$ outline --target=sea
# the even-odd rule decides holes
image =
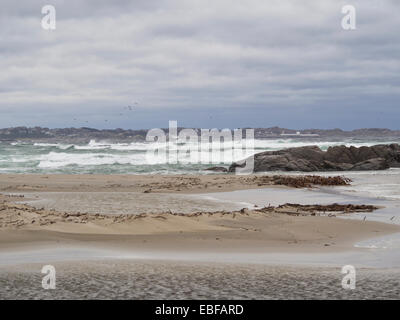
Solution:
[[[27,173],[50,174],[206,174],[211,172],[204,170],[215,165],[229,166],[232,162],[240,160],[259,152],[311,145],[316,145],[324,151],[331,146],[345,145],[350,146],[371,146],[377,144],[383,144],[400,143],[400,138],[386,139],[339,139],[325,140],[312,138],[308,139],[293,138],[295,139],[275,139],[255,140],[245,148],[242,147],[246,144],[229,142],[218,144],[201,145],[198,158],[190,158],[190,153],[185,153],[185,148],[190,149],[193,155],[193,143],[168,145],[155,142],[142,142],[122,143],[92,140],[88,143],[82,144],[30,142],[0,142],[0,173]],[[179,152],[179,156],[173,161],[159,156],[159,152],[166,152],[167,147],[169,152]],[[199,159],[195,161],[189,159]]]

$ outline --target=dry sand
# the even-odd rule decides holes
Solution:
[[[354,252],[362,256],[366,249],[354,248],[354,243],[363,239],[399,232],[399,226],[381,223],[336,218],[355,210],[372,210],[369,208],[347,207],[294,207],[290,206],[182,214],[172,212],[110,215],[44,209],[21,203],[27,198],[9,195],[15,193],[80,192],[83,196],[100,192],[121,193],[119,199],[123,199],[127,192],[151,193],[153,202],[159,193],[201,193],[247,189],[279,187],[284,193],[288,187],[275,185],[270,177],[217,175],[201,176],[127,176],[69,175],[0,175],[0,234],[0,299],[271,299],[292,299],[399,298],[398,269],[357,269],[357,290],[343,290],[341,284],[342,274],[336,264],[354,261]],[[41,266],[51,264],[57,268],[57,290],[41,289]],[[329,257],[324,267],[312,267],[307,263],[289,267],[299,254],[318,261],[319,257]],[[281,255],[292,257],[274,265],[269,263]]]
[[[213,213],[199,212],[192,214],[180,214],[165,212],[161,214],[121,215],[92,214],[63,212],[36,208],[14,202],[22,198],[1,195],[0,200],[0,250],[15,246],[58,245],[73,243],[77,245],[91,244],[104,247],[125,248],[132,250],[169,250],[231,252],[266,252],[270,251],[317,252],[339,251],[353,248],[355,241],[400,231],[398,226],[374,222],[338,219],[328,212],[312,212],[299,209],[293,211],[273,209],[263,210],[223,211]],[[151,192],[202,192],[206,190],[211,192],[266,187],[272,187],[269,178],[261,176],[240,176],[218,175],[196,176],[144,176],[66,175],[0,175],[0,189],[4,192],[44,191],[63,192],[69,191],[90,192],[114,192],[118,191]]]
[[[147,193],[151,192],[166,193],[198,193],[240,190],[245,189],[260,188],[273,185],[270,179],[266,179],[261,176],[212,175],[114,175],[92,175],[88,174],[72,175],[64,175],[60,174],[52,175],[18,174],[14,175],[10,174],[0,174],[0,191],[5,192],[46,191],[55,191],[106,192],[143,192]]]
[[[92,175],[88,174],[70,175],[57,174],[53,175],[17,174],[0,174],[0,191],[7,192],[45,191],[72,192],[76,191],[83,192],[133,192],[156,193],[201,193],[224,192],[238,190],[270,187],[272,186],[281,187],[285,185],[294,186],[312,186],[313,184],[336,185],[344,185],[351,180],[340,177],[301,176],[293,177],[273,175],[251,175],[241,176],[232,174],[188,175]]]

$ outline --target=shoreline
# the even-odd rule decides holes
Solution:
[[[259,175],[261,174],[245,175],[225,174],[187,175],[183,174],[179,175],[148,175],[126,174],[119,175],[113,174],[109,175],[105,174],[8,174],[0,173],[0,193],[25,192],[51,192],[72,192],[76,191],[85,192],[131,192],[154,193],[182,193],[186,194],[195,193],[204,193],[225,192],[238,190],[268,188],[270,187],[279,188],[297,187],[302,188],[317,186],[321,178],[326,185],[346,185],[346,179],[342,179],[338,177],[325,178],[320,176],[310,176],[304,175],[295,177],[290,181],[287,176],[277,174]],[[316,177],[316,183],[307,181],[302,181],[306,177]]]
[[[347,197],[340,199],[337,195],[327,196],[316,189],[291,188],[287,186],[265,185],[261,189],[254,177],[247,177],[247,184],[234,177],[219,178],[214,181],[212,175],[194,185],[176,176],[158,182],[156,177],[137,178],[136,182],[113,177],[110,181],[121,180],[121,186],[114,187],[106,177],[61,177],[21,176],[17,181],[0,176],[0,187],[31,195],[29,189],[36,189],[35,193],[40,197],[47,196],[45,190],[51,190],[59,196],[67,195],[70,189],[81,195],[80,199],[59,199],[69,210],[44,209],[24,204],[27,198],[4,196],[0,190],[0,289],[0,298],[5,299],[151,299],[205,299],[275,299],[280,298],[307,299],[341,299],[381,297],[398,298],[397,289],[400,270],[399,250],[378,250],[354,246],[361,241],[369,241],[379,237],[394,237],[400,234],[400,226],[387,223],[340,218],[353,216],[359,210],[374,211],[377,203],[361,200],[345,206]],[[187,199],[200,198],[203,204],[215,205],[211,198],[229,196],[226,202],[219,203],[223,207],[234,201],[248,200],[251,204],[260,201],[255,208],[193,212],[198,203]],[[143,214],[84,214],[82,208],[98,209],[111,204],[116,213],[125,207],[129,208],[137,202],[148,204],[155,212]],[[44,265],[53,265],[57,271],[57,290],[43,290],[41,286],[43,275],[41,271]],[[341,268],[345,265],[353,265],[357,271],[357,290],[343,290]],[[169,204],[176,203],[190,212],[182,215],[166,209],[164,196]],[[320,207],[278,205],[300,199],[304,202],[321,203]],[[210,188],[205,194],[204,182],[218,185]],[[17,224],[22,221],[23,225],[4,228],[4,224]],[[149,184],[156,192],[144,193]],[[81,213],[70,212],[74,203]],[[162,193],[166,185],[172,185],[168,193]],[[343,204],[329,207],[334,200]],[[262,207],[272,200],[273,206]],[[369,203],[374,207],[361,207]]]
[[[186,259],[191,256],[193,261],[202,256],[213,255],[223,260],[224,255],[234,257],[233,261],[240,261],[240,257],[260,261],[265,261],[278,254],[330,254],[368,251],[367,249],[354,247],[355,242],[400,232],[400,226],[377,222],[346,219],[339,219],[336,215],[348,216],[348,213],[323,213],[326,208],[316,212],[307,211],[303,208],[260,208],[236,210],[220,210],[216,212],[196,212],[189,214],[181,214],[167,211],[135,215],[113,215],[59,212],[53,209],[42,209],[19,203],[27,199],[0,195],[2,206],[0,213],[0,255],[13,250],[17,252],[42,248],[52,249],[65,247],[101,249],[146,257],[182,257]],[[157,176],[53,175],[33,175],[18,176],[17,180],[14,175],[0,175],[0,192],[14,193],[45,192],[51,191],[63,194],[71,190],[82,193],[82,197],[98,192],[121,193],[121,197],[116,203],[122,203],[126,196],[125,192],[135,191],[145,197],[154,196],[151,201],[157,201],[165,188],[169,187],[169,194],[195,194],[219,191],[246,190],[260,189],[260,180],[264,176],[228,176],[214,175],[189,177],[185,176]],[[268,190],[281,190],[283,201],[292,202],[288,190],[302,190],[293,188],[265,184],[262,188],[268,195]],[[7,221],[23,221],[19,226],[7,227]],[[144,192],[150,187],[155,194]]]

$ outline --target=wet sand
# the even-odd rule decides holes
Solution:
[[[357,270],[355,290],[344,290],[341,285],[343,275],[340,268],[289,267],[257,265],[245,265],[181,262],[108,260],[109,261],[90,261],[55,263],[57,277],[55,290],[43,290],[41,286],[42,276],[40,272],[42,266],[38,264],[21,265],[11,270],[0,269],[0,299],[174,299],[338,299],[400,299],[399,283],[400,269],[381,270],[362,268]]]
[[[94,214],[112,214],[117,215],[122,214],[161,213],[168,211],[172,212],[181,213],[203,212],[230,211],[239,210],[243,208],[253,208],[253,205],[245,201],[225,200],[214,199],[209,197],[205,194],[202,196],[195,194],[153,193],[127,192],[25,192],[19,195],[25,195],[20,203],[25,203],[37,208],[53,209],[62,212],[82,212]]]
[[[79,245],[92,244],[117,248],[128,247],[132,250],[211,252],[321,252],[354,250],[354,242],[398,232],[400,226],[368,221],[355,221],[336,218],[346,212],[306,212],[299,208],[283,210],[269,207],[265,210],[260,207],[248,208],[244,200],[260,196],[260,190],[243,191],[236,202],[228,197],[235,197],[235,192],[218,194],[228,196],[226,200],[190,193],[194,190],[204,190],[206,185],[214,185],[208,191],[216,189],[229,190],[233,188],[243,189],[259,187],[261,181],[265,181],[265,203],[269,202],[268,193],[283,203],[295,200],[293,192],[304,196],[304,190],[268,185],[270,178],[263,176],[161,176],[49,175],[0,175],[0,189],[9,193],[24,193],[25,197],[0,195],[0,248],[5,249],[9,246],[31,247],[38,243],[49,245],[63,245],[72,242]],[[175,193],[170,184],[191,192],[187,194]],[[54,200],[54,196],[59,197],[48,207],[41,208],[43,201]],[[167,185],[170,193],[160,193]],[[178,206],[171,210],[168,204],[173,207],[175,202]]]
[[[339,251],[353,249],[354,243],[361,240],[397,232],[400,230],[400,226],[375,222],[338,219],[337,216],[350,214],[345,212],[324,212],[328,209],[312,209],[290,206],[218,211],[214,212],[203,211],[186,214],[169,211],[137,214],[110,214],[76,213],[39,208],[20,203],[24,198],[9,196],[0,196],[0,248],[6,248],[10,245],[32,245],[36,243],[59,245],[70,242],[97,243],[100,247],[112,244],[116,247],[128,246],[131,250],[160,250],[179,251],[183,248],[187,251],[243,251],[258,252],[273,251],[314,252]],[[115,206],[124,201],[125,193],[121,193]],[[152,203],[156,202],[158,198],[153,198]],[[90,196],[94,193],[82,193]]]
[[[20,297],[55,298],[166,298],[175,292],[181,298],[288,298],[318,298],[317,290],[324,290],[335,299],[346,297],[340,286],[329,288],[335,279],[338,265],[356,263],[362,269],[378,256],[362,260],[368,249],[353,247],[356,242],[399,232],[400,226],[377,222],[341,219],[337,217],[349,213],[307,212],[300,209],[248,207],[245,199],[261,198],[258,189],[262,188],[275,199],[280,198],[283,203],[292,202],[291,189],[270,184],[268,179],[252,176],[245,177],[212,175],[206,176],[102,176],[82,175],[76,176],[0,175],[0,251],[0,281],[5,289],[0,290],[0,297],[6,298],[17,297],[14,282],[25,284]],[[36,274],[39,265],[54,263],[59,267],[61,288],[53,297],[46,293],[24,287],[30,285],[35,289],[39,284],[29,283],[41,276]],[[388,279],[388,283],[379,283],[379,290],[368,285],[354,297],[395,297],[398,292],[391,287],[398,274],[396,260],[393,269],[377,269],[377,281]],[[314,265],[325,266],[315,270],[319,284],[312,285],[309,293],[305,295],[304,282],[315,274],[309,268]],[[125,282],[135,276],[128,271],[131,267],[141,274],[139,290],[132,290]],[[192,291],[177,290],[171,278],[188,286]],[[213,288],[206,276],[225,284],[219,289]],[[253,191],[241,191],[240,197],[228,191],[249,189]],[[292,275],[279,283],[280,273]],[[260,276],[264,282],[258,286],[254,274]],[[7,196],[3,194],[23,194],[25,197]],[[112,289],[100,290],[104,285],[103,280]],[[83,287],[86,282],[92,283],[88,290]],[[168,203],[177,205],[173,209],[166,207]],[[304,190],[295,190],[300,195]],[[222,196],[218,200],[215,192]],[[249,289],[240,291],[241,286]],[[270,201],[266,197],[265,206]],[[228,263],[228,268],[221,266]],[[152,287],[149,279],[153,279]]]
[[[217,175],[213,174],[207,175],[92,175],[88,174],[70,175],[56,174],[52,175],[20,174],[0,174],[0,192],[27,192],[31,191],[48,192],[127,192],[154,193],[198,193],[226,191],[271,187],[273,184],[272,180],[268,177],[252,175],[251,176],[223,175]]]

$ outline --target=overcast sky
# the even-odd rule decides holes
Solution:
[[[189,127],[262,127],[279,126],[295,128],[334,128],[387,127],[400,130],[400,0],[249,0],[244,1],[211,0],[152,1],[58,0],[0,0],[0,128],[23,125],[56,127],[85,126],[101,128],[141,128],[168,127],[168,120],[178,120],[178,125]],[[341,7],[346,4],[354,5],[357,11],[357,30],[346,31],[341,28]],[[55,5],[57,17],[56,30],[48,31],[41,28],[41,7],[47,4]],[[125,109],[128,105],[133,107],[132,111]]]

